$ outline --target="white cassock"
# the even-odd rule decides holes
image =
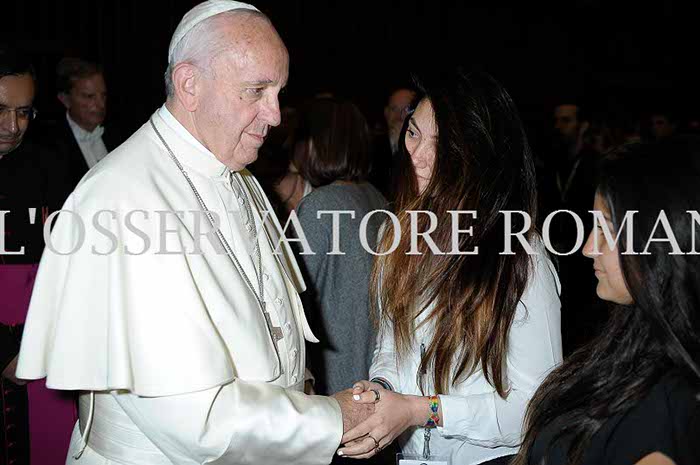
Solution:
[[[208,224],[196,196],[149,122],[87,174],[63,207],[78,214],[85,228],[83,245],[74,253],[62,256],[47,249],[42,258],[24,332],[17,373],[23,379],[47,378],[49,388],[84,391],[80,398],[80,421],[76,424],[67,463],[80,465],[105,464],[329,464],[342,436],[342,417],[338,403],[332,398],[303,395],[305,360],[304,340],[317,342],[308,326],[298,294],[304,285],[287,243],[283,241],[276,256],[271,252],[280,242],[281,229],[274,215],[267,216],[258,236],[262,269],[256,268],[245,201],[252,209],[256,228],[261,228],[262,211],[273,211],[258,183],[247,170],[232,174],[162,106],[151,119],[184,168],[208,209],[219,215],[222,233],[256,290],[260,279],[264,286],[264,298],[271,322],[267,321],[250,285],[216,240],[202,236]],[[65,254],[77,245],[81,231],[77,215],[61,214],[52,232],[52,248]],[[185,211],[181,217],[165,212]],[[274,342],[274,331],[282,338]]]

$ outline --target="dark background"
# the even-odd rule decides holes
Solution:
[[[595,111],[613,120],[631,112],[649,111],[660,106],[670,106],[685,113],[695,111],[698,93],[697,50],[697,21],[692,3],[674,0],[643,2],[607,0],[564,0],[557,2],[509,2],[343,1],[261,0],[253,3],[271,18],[291,53],[290,83],[285,98],[290,104],[325,89],[355,100],[371,120],[379,120],[388,90],[393,84],[407,81],[409,72],[435,60],[480,66],[495,75],[510,91],[530,128],[550,125],[552,104],[564,96],[584,101]],[[57,62],[64,55],[79,56],[103,63],[110,93],[109,118],[118,120],[128,131],[137,128],[164,99],[162,79],[170,36],[183,14],[199,0],[2,0],[0,44],[19,47],[34,57],[40,83],[37,105],[44,119],[63,114],[56,99],[53,71]]]

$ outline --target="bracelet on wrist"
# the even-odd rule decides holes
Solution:
[[[373,382],[378,384],[384,388],[385,389],[390,391],[394,391],[393,387],[391,385],[388,381],[383,378],[377,377],[370,379],[370,382]]]
[[[425,425],[426,428],[436,428],[440,421],[438,413],[439,411],[439,397],[436,395],[427,397],[429,398],[430,416]]]

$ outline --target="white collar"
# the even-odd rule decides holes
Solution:
[[[183,163],[209,176],[218,176],[227,175],[230,170],[209,150],[188,131],[169,111],[164,104],[158,109],[156,113],[165,124],[188,144],[194,147],[197,151],[190,151],[186,150],[178,151],[173,150],[176,157]]]
[[[98,126],[91,132],[84,129],[70,117],[68,110],[66,114],[67,121],[74,135],[79,142],[88,142],[93,141],[103,136],[104,130],[103,126],[101,125]]]

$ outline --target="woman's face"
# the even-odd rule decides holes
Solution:
[[[632,304],[633,300],[626,285],[622,274],[617,246],[610,248],[606,240],[601,226],[597,225],[596,229],[591,232],[583,250],[584,255],[594,260],[593,265],[598,282],[596,290],[597,294],[601,299],[624,305]],[[602,212],[613,238],[618,234],[614,231],[609,210],[601,195],[595,194],[594,209]],[[594,253],[594,235],[597,235],[599,253]]]
[[[434,114],[431,103],[427,98],[423,98],[410,118],[408,127],[405,137],[405,142],[406,148],[411,158],[412,163],[417,180],[419,193],[423,192],[431,179],[436,156],[437,138],[438,133],[434,118]]]

